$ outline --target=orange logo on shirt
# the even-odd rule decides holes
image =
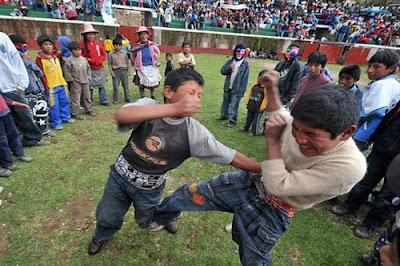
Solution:
[[[150,136],[146,141],[146,145],[147,149],[154,152],[155,151],[159,150],[162,146],[162,142],[160,138],[156,136]]]

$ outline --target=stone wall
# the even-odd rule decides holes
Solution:
[[[145,19],[145,25],[147,25],[151,26],[152,24],[153,19],[151,18],[151,14],[145,14],[150,12],[144,12],[132,10],[121,9],[117,8],[113,8],[113,12],[116,20],[118,24],[126,26],[130,26],[137,27],[141,25],[142,18],[143,19]],[[149,21],[146,21],[146,17],[147,19]]]
[[[6,17],[2,16],[0,19],[0,31],[1,31],[7,34],[13,33],[17,33],[24,37],[25,39],[35,41],[37,37],[43,34],[47,34],[56,39],[60,36],[66,35],[72,40],[81,40],[80,32],[82,31],[83,25],[84,22],[79,21],[65,21],[49,19],[43,19],[27,18],[21,19],[10,17]],[[99,31],[98,40],[104,40],[106,35],[113,36],[119,31],[119,25],[112,26],[101,23],[92,23],[95,29]],[[34,49],[38,47],[31,47]]]

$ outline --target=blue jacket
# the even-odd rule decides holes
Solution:
[[[238,70],[237,74],[235,78],[231,89],[241,97],[243,97],[244,93],[246,92],[248,81],[250,71],[250,67],[249,63],[247,59],[243,59],[243,61]],[[232,70],[230,66],[233,62],[233,58],[229,60],[228,60],[221,69],[221,74],[226,76],[224,86],[224,90],[227,91],[229,90],[230,80],[232,72]]]
[[[28,73],[29,80],[29,84],[27,89],[25,91],[26,94],[33,93],[44,92],[44,87],[42,82],[40,78],[44,75],[42,71],[36,64],[32,59],[26,60],[24,59],[23,61],[26,69]]]

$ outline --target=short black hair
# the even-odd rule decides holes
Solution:
[[[53,38],[48,35],[42,35],[37,38],[37,42],[39,46],[42,46],[43,43],[47,41],[51,42],[54,46],[55,43]]]
[[[293,46],[299,48],[300,48],[300,45],[297,43],[293,43],[291,44],[287,47],[292,47]]]
[[[115,38],[113,41],[113,45],[122,45],[122,39],[118,38]]]
[[[308,57],[308,64],[319,64],[323,67],[325,67],[327,62],[327,55],[318,51],[313,51]]]
[[[106,35],[106,39],[110,39],[110,36],[108,35]]]
[[[379,51],[372,56],[368,62],[370,63],[368,64],[375,63],[380,63],[384,64],[387,68],[391,67],[395,65],[399,65],[399,55],[394,51],[389,49],[386,49]]]
[[[71,51],[76,50],[82,50],[82,49],[79,43],[75,41],[71,41],[68,45],[68,49]]]
[[[341,69],[339,73],[339,78],[342,74],[346,74],[349,75],[356,80],[359,80],[361,75],[361,70],[359,66],[357,65],[347,65]]]
[[[173,57],[171,53],[166,53],[166,57],[169,56]]]
[[[166,78],[164,84],[164,86],[170,86],[171,91],[176,91],[179,86],[188,81],[194,81],[200,85],[202,88],[204,84],[204,80],[200,73],[190,68],[180,68],[176,70],[169,73]]]
[[[265,73],[270,72],[267,70],[263,70],[259,72],[258,77],[259,77]]]
[[[359,119],[360,113],[360,107],[357,99],[351,91],[340,85],[330,83],[318,87],[313,90],[306,93],[301,97],[291,111],[292,118],[300,120],[305,123],[314,128],[322,129],[330,133],[333,140],[336,137],[341,133],[352,125],[356,125]]]
[[[189,45],[191,48],[191,42],[189,41],[185,41],[182,43],[182,47],[183,49],[185,45]]]

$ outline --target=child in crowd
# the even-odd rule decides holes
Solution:
[[[333,83],[324,73],[324,69],[326,65],[327,61],[327,55],[318,51],[314,51],[308,56],[307,67],[307,76],[303,77],[300,83],[299,89],[290,104],[290,109],[293,109],[294,106],[300,98],[304,94],[320,86],[329,83]]]
[[[339,84],[342,85],[348,89],[352,91],[357,98],[359,102],[361,108],[361,104],[363,93],[363,91],[358,87],[359,86],[355,83],[359,81],[361,74],[361,70],[359,66],[357,65],[347,65],[340,70],[339,75]]]
[[[91,71],[90,66],[88,62],[82,55],[82,51],[79,43],[73,41],[68,44],[68,49],[72,52],[72,56],[66,60],[63,70],[64,70],[64,76],[66,80],[71,86],[70,96],[71,100],[71,117],[78,120],[82,119],[79,114],[81,99],[82,101],[85,113],[91,116],[95,116],[95,114],[92,110],[92,107],[90,99],[90,92],[89,85],[91,77]]]
[[[183,52],[178,54],[178,62],[181,67],[181,68],[188,67],[192,68],[193,69],[195,68],[196,64],[194,56],[191,54],[190,53],[191,49],[191,45],[190,42],[186,41],[185,40],[182,44],[182,46]]]
[[[259,73],[258,77],[257,82],[251,89],[248,96],[247,109],[248,110],[247,114],[246,123],[244,127],[239,131],[247,132],[252,125],[252,133],[248,134],[251,136],[256,136],[259,131],[259,124],[262,113],[265,109],[268,101],[266,89],[262,86],[259,79],[262,75],[262,74],[267,72],[267,70],[264,70]]]
[[[382,119],[385,115],[388,109],[393,107],[400,98],[400,84],[396,79],[396,72],[398,65],[399,57],[395,51],[391,50],[384,50],[376,53],[369,61],[369,65],[367,71],[368,77],[372,82],[368,84],[365,88],[362,100],[360,119],[360,124],[354,136],[357,144],[362,151],[368,148],[368,142],[371,136],[379,125]]]
[[[50,106],[50,126],[56,130],[63,130],[62,123],[73,123],[74,121],[71,117],[68,97],[65,90],[64,86],[67,85],[63,75],[59,59],[53,54],[54,48],[54,41],[49,35],[42,35],[38,37],[37,42],[42,51],[37,54],[36,63],[42,70],[44,74],[41,79],[45,88],[46,97]]]
[[[165,185],[165,173],[177,167],[188,158],[192,156],[217,163],[228,164],[254,172],[261,172],[260,164],[218,142],[212,134],[202,125],[190,116],[195,115],[201,106],[202,90],[204,80],[199,73],[189,68],[182,68],[170,73],[165,80],[164,90],[165,104],[158,104],[156,100],[147,98],[141,99],[135,103],[126,105],[117,112],[116,119],[120,126],[133,130],[128,142],[117,159],[116,163],[112,166],[103,196],[96,209],[96,227],[95,234],[88,248],[89,256],[99,253],[109,238],[121,228],[125,214],[133,203],[135,210],[135,219],[141,228],[153,230],[160,230],[164,227],[152,222],[152,218],[159,202]],[[176,233],[179,229],[176,221],[172,221],[165,227],[170,233]]]
[[[3,94],[0,92],[0,167],[0,177],[7,177],[11,175],[13,170],[14,171],[19,168],[13,163],[10,151],[10,149],[18,161],[27,162],[31,162],[32,158],[24,155],[23,146],[13,119],[10,113],[10,111],[7,105],[10,105],[22,107],[27,109],[31,108],[26,104],[17,102],[7,98],[8,97],[3,98]]]
[[[109,35],[107,35],[105,40],[104,41],[104,48],[108,56],[108,53],[114,49],[113,45],[113,41],[111,39]]]
[[[113,45],[114,49],[108,53],[108,66],[113,82],[113,104],[117,104],[119,96],[118,93],[120,82],[122,82],[122,86],[124,90],[124,94],[125,102],[127,103],[131,102],[129,91],[129,83],[128,76],[131,76],[130,63],[129,59],[128,54],[122,51],[122,40],[118,38],[113,40]]]
[[[67,36],[61,36],[57,39],[61,49],[61,60],[60,58],[61,67],[63,67],[66,59],[72,56],[72,54],[68,47],[68,46],[71,41]]]
[[[173,61],[173,57],[171,53],[166,53],[166,58],[167,62],[165,70],[165,76],[166,76],[171,72],[175,70],[174,65],[172,59]]]
[[[55,133],[50,130],[48,126],[48,115],[49,115],[47,102],[45,101],[44,92],[44,86],[40,78],[44,75],[41,69],[38,67],[29,54],[26,40],[19,34],[13,34],[9,36],[9,37],[14,44],[20,55],[22,59],[28,74],[29,80],[29,84],[25,91],[26,100],[32,111],[33,118],[41,132],[45,135],[50,137],[54,137]]]
[[[109,105],[109,102],[105,87],[108,80],[106,71],[104,68],[103,63],[106,59],[106,53],[104,49],[103,44],[95,40],[97,31],[93,27],[90,23],[85,23],[83,27],[81,34],[83,36],[84,40],[80,42],[82,49],[82,56],[86,58],[90,64],[92,75],[90,84],[91,102],[93,106],[93,91],[95,87],[98,87],[99,91],[100,104],[107,106]]]

